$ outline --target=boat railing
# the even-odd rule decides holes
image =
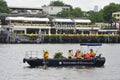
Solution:
[[[26,51],[25,58],[41,58],[42,56],[42,52],[40,51]]]

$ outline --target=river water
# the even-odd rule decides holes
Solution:
[[[69,49],[73,49],[73,51],[79,49],[85,49],[85,47],[81,48],[79,44],[0,44],[0,80],[120,80],[120,44],[103,44],[101,48],[100,47],[98,53],[102,53],[103,54],[101,55],[106,57],[106,62],[104,66],[102,67],[78,67],[80,68],[72,67],[65,67],[61,68],[53,67],[55,68],[49,67],[45,71],[42,67],[34,68],[30,68],[28,64],[27,63],[23,63],[23,58],[25,57],[26,51],[39,51],[41,56],[42,56],[43,52],[43,50],[48,50],[50,54],[51,59],[52,58],[55,52],[62,51],[64,56],[67,56],[67,52]],[[94,50],[96,49],[95,47]]]

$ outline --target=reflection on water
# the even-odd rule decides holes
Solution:
[[[119,55],[120,49],[120,44],[103,44],[102,48],[100,48],[98,53],[102,53],[104,55],[101,55],[106,57],[106,62],[104,66],[102,67],[84,67],[86,66],[78,67],[79,66],[71,67],[49,67],[45,70],[43,67],[39,67],[31,68],[26,62],[24,65],[23,60],[26,51],[40,51],[40,55],[42,56],[43,52],[43,50],[48,50],[50,54],[51,59],[56,51],[62,51],[64,54],[64,56],[67,56],[67,53],[69,49],[73,49],[74,51],[81,48],[79,44],[0,44],[0,65],[1,63],[0,70],[0,80],[120,80],[120,62],[119,58],[120,54]]]

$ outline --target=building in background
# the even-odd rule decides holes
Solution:
[[[20,7],[16,6],[9,6],[10,10],[13,14],[38,14],[43,13],[43,9],[42,8],[34,7],[26,7],[20,6],[22,7],[18,6]]]
[[[28,17],[6,17],[6,21],[8,25],[6,28],[9,28],[9,26],[12,26],[12,29],[14,33],[19,34],[40,34],[38,33],[42,31],[45,34],[50,34],[48,35],[55,34],[98,34],[98,32],[100,29],[101,28],[96,25],[93,25],[89,19],[77,19],[65,18],[67,19],[63,18],[53,18],[50,23],[50,19],[49,18],[45,18],[44,16],[44,18]]]
[[[112,15],[115,19],[116,17],[117,22],[120,22],[120,12],[116,12],[112,13]]]
[[[65,11],[69,11],[70,9],[70,7],[64,6],[48,6],[44,5],[43,7],[42,5],[43,12],[45,12],[50,15],[55,15],[60,12],[64,10]]]
[[[17,34],[39,34],[40,31],[44,32],[44,34],[49,34],[50,31],[49,31],[51,27],[50,22],[49,24],[49,19],[47,18],[43,18],[29,17],[6,17],[6,20],[8,24],[8,29],[11,25],[12,26],[13,32]]]
[[[99,6],[95,5],[93,10],[94,12],[98,12],[98,7]]]
[[[113,13],[112,14],[112,18],[113,16],[116,20],[116,26],[119,30],[120,32],[120,12],[115,12]]]

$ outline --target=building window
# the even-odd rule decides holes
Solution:
[[[119,17],[119,14],[117,14],[117,17]]]
[[[67,9],[63,8],[61,9],[64,11]]]
[[[66,12],[67,11],[70,9],[66,8]]]
[[[53,7],[51,7],[51,10],[53,10]]]
[[[116,14],[113,15],[116,17]]]

